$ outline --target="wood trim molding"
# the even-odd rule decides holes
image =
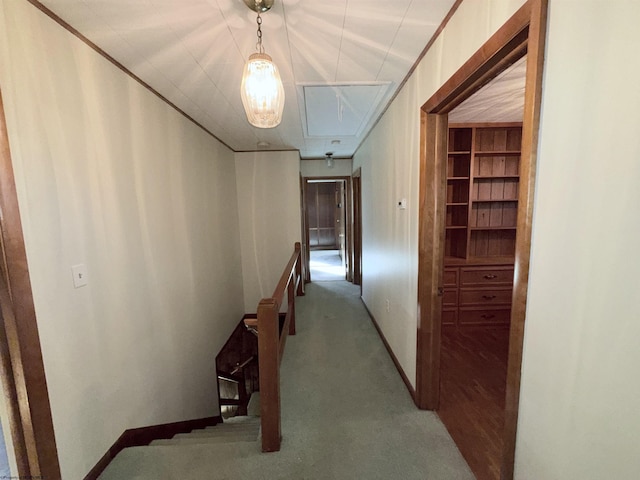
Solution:
[[[202,429],[209,426],[214,426],[223,421],[221,416],[211,417],[157,425],[126,430],[116,441],[84,478],[84,480],[96,480],[109,464],[123,449],[136,446],[145,446],[150,444],[154,440],[172,438],[175,434],[188,433],[195,429]]]
[[[442,114],[447,113],[465,100],[509,66],[525,54],[528,34],[527,27],[529,23],[531,6],[530,1],[525,4],[460,67],[427,101],[422,108],[425,112]]]
[[[302,206],[302,222],[304,226],[303,237],[306,243],[303,250],[305,266],[304,279],[305,283],[312,282],[310,271],[310,247],[308,210],[306,202],[307,186],[309,182],[319,181],[344,181],[344,199],[345,203],[344,208],[345,233],[346,237],[345,242],[345,254],[349,260],[345,277],[347,281],[353,282],[354,244],[354,234],[352,210],[353,206],[353,201],[352,197],[353,193],[352,176],[301,176],[301,185],[303,201]]]
[[[368,308],[365,302],[361,298],[361,301],[370,318],[372,323],[381,339],[388,353],[394,364],[413,400],[416,401],[416,392],[409,379],[405,373],[400,363],[394,353],[391,347],[379,326],[375,318],[371,312]]]
[[[442,297],[438,295],[438,289],[442,285],[444,249],[445,211],[441,206],[445,203],[447,148],[447,115],[428,114],[422,110],[421,115],[419,212],[419,231],[418,314],[416,390],[416,404],[419,408],[433,410],[438,407],[440,388],[440,346]]]
[[[503,480],[512,480],[514,475],[517,425],[519,409],[520,387],[530,259],[534,197],[543,77],[543,71],[547,18],[548,0],[530,0],[531,12],[529,30],[527,66],[521,154],[521,163],[517,223],[514,284],[507,372],[507,385],[505,405],[504,446],[503,452],[502,475]]]
[[[441,286],[441,277],[437,276],[438,265],[442,269],[443,257],[444,229],[437,214],[445,186],[432,182],[441,180],[442,172],[437,169],[446,159],[446,151],[437,148],[437,138],[447,134],[447,113],[489,81],[509,65],[527,53],[527,65],[519,195],[515,263],[515,271],[507,378],[503,456],[501,478],[507,480],[513,479],[519,396],[531,242],[533,205],[537,151],[548,0],[528,0],[422,107],[421,127],[419,273],[418,301],[419,309],[416,402],[421,408],[436,408],[438,401],[440,337],[439,328],[441,313],[437,308],[437,287]],[[441,235],[431,237],[426,233],[436,229]]]
[[[11,429],[17,460],[19,477],[38,476],[52,480],[60,478],[60,471],[44,367],[33,299],[21,221],[1,92],[0,93],[0,200],[3,271],[6,275],[6,294],[2,298],[2,319],[3,337],[7,339],[6,348],[2,348],[2,363],[8,367],[3,373],[3,381],[8,390]]]

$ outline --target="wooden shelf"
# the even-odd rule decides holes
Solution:
[[[468,124],[449,127],[448,139],[447,181],[445,247],[446,265],[452,259],[476,263],[486,256],[488,265],[498,258],[512,258],[515,252],[515,238],[518,203],[518,190],[520,166],[521,125],[514,124]]]
[[[477,203],[481,203],[500,202],[516,202],[519,200],[516,198],[506,198],[504,199],[472,199],[472,202]]]
[[[478,175],[474,175],[474,179],[486,180],[499,179],[512,179],[517,180],[519,179],[519,175],[484,175],[486,176]]]
[[[472,256],[467,258],[451,256],[445,256],[445,265],[457,266],[458,265],[462,266],[469,265],[513,265],[515,262],[515,258],[510,256],[493,256],[489,257],[485,256],[480,257]]]
[[[496,150],[494,151],[475,151],[474,154],[476,156],[498,156],[517,155],[521,155],[521,151],[519,150],[512,151],[510,150]]]
[[[468,228],[473,231],[492,230],[494,231],[499,230],[516,230],[516,226],[479,226],[481,227],[476,226],[472,226]],[[466,226],[463,228],[467,228]]]

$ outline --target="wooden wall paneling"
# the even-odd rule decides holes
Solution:
[[[306,212],[309,242],[308,243],[309,250],[318,245],[318,239],[317,230],[318,226],[317,203],[317,184],[306,184],[306,192],[305,196],[306,202]]]

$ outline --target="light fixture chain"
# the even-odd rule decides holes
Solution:
[[[259,12],[257,18],[257,26],[258,24],[257,33],[258,41],[256,45],[256,48],[259,53],[264,53],[264,48],[262,42],[262,29],[261,31],[262,19]]]

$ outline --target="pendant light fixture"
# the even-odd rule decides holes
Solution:
[[[333,168],[334,166],[333,152],[327,152],[325,155],[326,160],[326,164],[328,168]]]
[[[249,8],[257,13],[257,37],[256,52],[249,56],[244,68],[241,86],[241,95],[243,104],[249,123],[257,128],[273,128],[280,124],[284,107],[285,94],[281,79],[277,68],[270,56],[266,54],[262,42],[262,33],[261,29],[262,19],[260,14],[269,10],[272,6],[274,0],[243,0]]]

